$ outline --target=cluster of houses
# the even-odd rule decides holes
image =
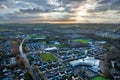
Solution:
[[[107,42],[101,41],[102,42],[96,41],[94,41],[87,46],[88,47],[73,48],[61,47],[57,48],[54,44],[60,44],[59,42],[55,41],[53,41],[48,44],[42,44],[38,42],[34,42],[33,40],[33,42],[26,44],[26,45],[31,52],[28,54],[31,65],[33,64],[38,71],[38,74],[43,76],[44,79],[49,80],[54,80],[52,79],[59,80],[64,79],[77,80],[81,78],[82,79],[88,79],[88,77],[87,77],[88,75],[91,80],[93,77],[101,75],[100,69],[99,66],[100,61],[101,60],[93,58],[98,54],[99,55],[106,53],[106,48],[105,50],[102,46],[103,43],[103,45]],[[58,59],[55,61],[51,61],[53,62],[47,61],[49,62],[44,62],[41,57],[40,54],[44,54],[45,53],[51,53]],[[87,73],[85,75],[81,74],[78,75],[78,73],[82,73],[81,68],[83,68],[83,71]],[[40,53],[35,51],[43,51]],[[89,73],[91,73],[90,77],[89,74]],[[40,47],[43,46],[45,47]],[[88,57],[91,56],[93,57]],[[51,45],[53,46],[50,46]]]
[[[25,79],[25,75],[26,71],[24,69],[16,68],[9,69],[7,68],[3,68],[5,69],[1,70],[2,76],[0,74],[0,76],[2,79],[0,80],[24,80]]]
[[[8,42],[10,41],[5,41],[7,42],[1,43],[2,49],[1,51],[6,55],[11,55],[12,53],[12,48],[13,46]]]
[[[59,59],[63,62],[67,69],[71,68],[73,69],[70,69],[71,71],[77,74],[80,74],[76,76],[79,76],[79,78],[84,79],[88,79],[88,75],[90,80],[91,79],[96,76],[100,76],[101,72],[100,74],[100,69],[99,65],[100,61],[99,59],[95,59],[94,57],[88,57],[88,52],[86,52],[87,48],[70,48],[72,49],[68,48],[62,48],[64,49],[60,49],[56,52],[58,53],[55,53],[58,58],[61,58]],[[87,74],[82,74],[82,73],[86,73]],[[75,80],[77,80],[76,78]]]
[[[38,42],[30,42],[32,43],[27,43],[26,46],[28,50],[29,51],[34,52],[40,50],[41,46],[42,45]]]
[[[102,76],[101,68],[99,67],[100,65],[101,59],[102,61],[104,57],[105,56],[103,55],[107,53],[107,49],[103,47],[107,42],[105,41],[94,41],[94,40],[90,43],[88,43],[88,46],[84,47],[72,48],[63,46],[61,47],[57,47],[54,45],[59,45],[61,44],[57,41],[53,40],[54,41],[49,41],[49,43],[44,43],[44,41],[38,42],[33,40],[29,43],[26,44],[26,45],[30,52],[30,54],[28,54],[30,57],[30,61],[31,65],[34,65],[37,70],[39,75],[41,76],[41,74],[43,78],[47,80],[54,80],[52,79],[59,80],[68,79],[72,80],[85,79],[93,79],[93,78],[98,76]],[[56,61],[48,62],[44,62],[40,56],[40,54],[44,54],[45,53],[52,53],[57,59]],[[83,74],[84,73],[86,74]]]
[[[0,53],[1,57],[0,62],[0,80],[23,80],[27,79],[25,75],[26,73],[28,76],[27,71],[28,70],[26,70],[24,65],[22,63],[22,66],[21,63],[20,59],[19,61],[18,59],[19,51],[18,47],[19,49],[18,42],[13,39],[4,40],[2,39],[0,43]],[[21,65],[21,66],[20,66],[18,65]]]
[[[25,80],[26,78],[25,73],[26,75],[27,71],[24,67],[21,67],[25,65],[22,64],[21,66],[17,66],[19,65],[17,61],[16,57],[8,57],[6,58],[2,58],[2,60],[0,62],[0,80]]]
[[[57,71],[52,72],[50,75],[47,75],[47,80],[64,80],[68,79],[73,80],[79,80],[80,79],[78,75],[76,75],[70,70],[63,70],[59,71],[55,72]]]
[[[90,55],[94,55],[92,56],[103,54],[107,53],[107,51],[104,47],[103,49],[103,46],[98,44],[100,42],[92,44],[89,45],[89,50],[88,48],[87,53]]]
[[[52,61],[44,62],[40,56],[41,55],[37,53],[30,53],[29,56],[30,63],[33,64],[38,71],[38,74],[43,76],[44,79],[49,80],[54,80],[52,79],[59,80],[70,79],[73,80],[71,79],[75,80],[73,79],[78,80],[79,80],[79,76],[73,73],[71,69],[66,68],[62,62],[57,59],[56,61]],[[40,54],[45,54],[46,53],[42,53]]]
[[[95,33],[96,35],[107,38],[116,39],[120,39],[120,34],[112,32],[102,31],[104,32],[101,31],[99,31]]]
[[[7,58],[6,60],[6,58],[1,60],[0,65],[1,67],[5,66],[4,67],[12,66],[16,65],[17,61],[16,63],[16,57],[10,57],[12,58]]]
[[[85,50],[81,48],[70,48],[72,49],[68,48],[62,48],[58,50],[56,54],[57,56],[61,58],[62,61],[69,61],[78,59],[83,58],[86,56],[84,54]]]

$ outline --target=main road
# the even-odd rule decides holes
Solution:
[[[33,68],[30,64],[28,59],[26,55],[23,51],[23,50],[22,46],[25,40],[28,39],[29,36],[28,36],[24,38],[19,46],[20,55],[22,56],[25,62],[25,64],[32,76],[34,80],[41,80],[38,74]]]

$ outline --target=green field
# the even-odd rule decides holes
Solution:
[[[11,42],[14,44],[18,43],[14,40]]]
[[[98,77],[95,77],[91,80],[107,80],[105,78],[101,76],[96,76]]]
[[[8,29],[4,28],[0,28],[0,31],[11,31]]]
[[[47,53],[48,54],[42,54],[41,57],[44,62],[50,62],[58,60],[51,54]]]
[[[0,36],[1,39],[6,38],[6,36]]]
[[[79,42],[85,44],[89,44],[87,43],[91,40],[87,39],[83,39],[85,38],[81,39],[75,39],[71,41],[75,42]]]

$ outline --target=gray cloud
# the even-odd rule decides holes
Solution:
[[[5,2],[9,0],[7,0],[0,0],[0,2]]]
[[[89,12],[88,13],[92,14],[97,13],[103,13],[111,10],[112,13],[112,10],[117,12],[116,13],[115,15],[120,14],[120,0],[0,0],[0,21],[8,20],[6,21],[8,21],[12,19],[16,19],[17,20],[18,18],[18,21],[23,20],[33,19],[35,20],[42,17],[42,16],[38,15],[38,13],[50,13],[54,12],[52,13],[58,12],[56,13],[61,15],[57,16],[56,16],[58,20],[57,20],[58,22],[60,18],[60,21],[64,21],[66,20],[67,22],[67,19],[71,19],[72,16],[72,18],[74,17],[78,17],[74,14],[76,13],[71,11],[74,10],[78,8],[80,8],[84,5],[85,6],[87,6],[83,4],[88,4],[93,1],[95,4],[96,2],[96,6],[93,8],[85,9]],[[96,19],[97,18],[102,18],[103,20],[103,17],[97,15],[93,16],[95,15],[88,15],[86,16],[80,16],[83,18],[90,18],[92,17]],[[69,14],[60,14],[62,13],[65,12]],[[107,14],[111,16],[111,14],[109,13]],[[105,14],[100,14],[103,15]],[[62,18],[60,17],[63,16]],[[26,14],[27,12],[27,16]]]
[[[20,9],[21,12],[26,13],[36,13],[45,12],[49,12],[49,10],[43,10],[38,8],[35,8],[31,9]]]
[[[99,0],[96,7],[94,8],[96,9],[90,9],[87,11],[92,12],[101,12],[109,10],[116,10],[120,11],[120,0]]]

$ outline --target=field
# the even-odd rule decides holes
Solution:
[[[0,31],[11,31],[8,29],[4,28],[0,28]]]
[[[75,39],[71,41],[75,42],[79,42],[85,44],[89,44],[87,43],[91,40],[87,39],[83,39],[85,38],[81,39]]]
[[[51,54],[47,53],[48,54],[42,54],[41,57],[44,62],[50,62],[58,60]]]
[[[105,78],[101,76],[96,76],[98,77],[95,77],[91,80],[107,80]]]
[[[11,42],[14,44],[18,43],[14,40]]]
[[[0,39],[6,38],[6,36],[0,36]]]

